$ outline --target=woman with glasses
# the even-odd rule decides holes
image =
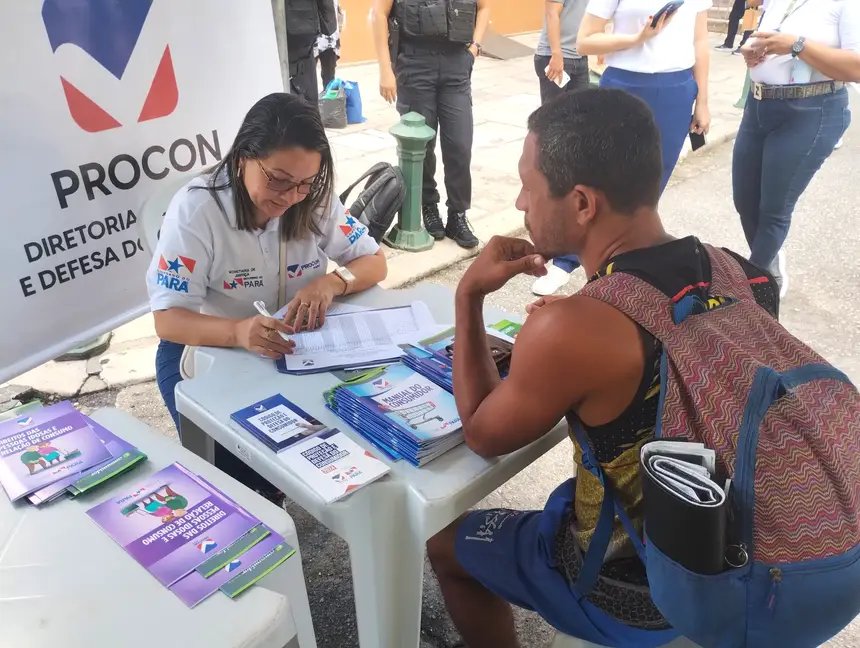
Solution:
[[[279,334],[319,328],[334,298],[364,290],[386,278],[386,257],[361,223],[351,217],[335,194],[332,153],[317,109],[294,95],[275,93],[261,99],[249,110],[229,151],[216,166],[193,179],[174,196],[167,210],[154,256],[147,274],[147,285],[157,334],[161,340],[156,357],[157,380],[164,402],[178,427],[174,388],[181,379],[180,367],[186,346],[238,347],[272,359],[291,352],[293,344]],[[276,496],[275,489],[216,443],[216,466],[264,494]],[[263,301],[271,313],[286,305],[284,320],[264,317],[255,311],[254,301]],[[332,272],[326,271],[330,259],[339,266]]]

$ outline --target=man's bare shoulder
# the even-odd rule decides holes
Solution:
[[[596,299],[574,295],[548,304],[529,316],[517,339],[514,355],[528,355],[532,361],[536,360],[553,373],[559,372],[584,385],[599,386],[624,376],[641,372],[643,361],[642,343],[637,325],[620,311]]]

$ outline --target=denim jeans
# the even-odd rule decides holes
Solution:
[[[185,346],[177,343],[161,340],[157,349],[156,360],[156,375],[157,383],[166,407],[171,415],[178,431],[181,435],[178,412],[176,408],[174,391],[176,386],[182,379],[180,372],[180,361]],[[224,472],[252,489],[264,494],[273,494],[277,492],[276,487],[270,483],[221,445],[215,442],[215,466]]]
[[[732,171],[734,203],[751,250],[750,261],[762,268],[771,267],[788,234],[793,211],[798,200],[818,170],[830,155],[851,122],[847,91],[843,88],[833,94],[804,99],[782,100],[756,100],[750,96],[747,101],[734,149]]]

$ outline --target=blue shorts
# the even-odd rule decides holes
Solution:
[[[559,486],[550,496],[543,511],[519,511],[496,509],[470,512],[457,529],[455,545],[456,557],[463,568],[489,590],[518,607],[537,612],[554,628],[564,633],[602,646],[624,648],[654,648],[665,645],[680,635],[674,630],[651,631],[632,628],[614,619],[584,599],[578,599],[571,586],[556,565],[556,537],[561,523],[573,502],[573,479]]]

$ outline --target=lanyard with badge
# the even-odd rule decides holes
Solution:
[[[790,74],[790,84],[808,83],[811,79],[812,73],[812,67],[794,57]],[[807,4],[810,0],[791,0],[782,18],[773,31],[781,33],[781,29],[786,20]]]

